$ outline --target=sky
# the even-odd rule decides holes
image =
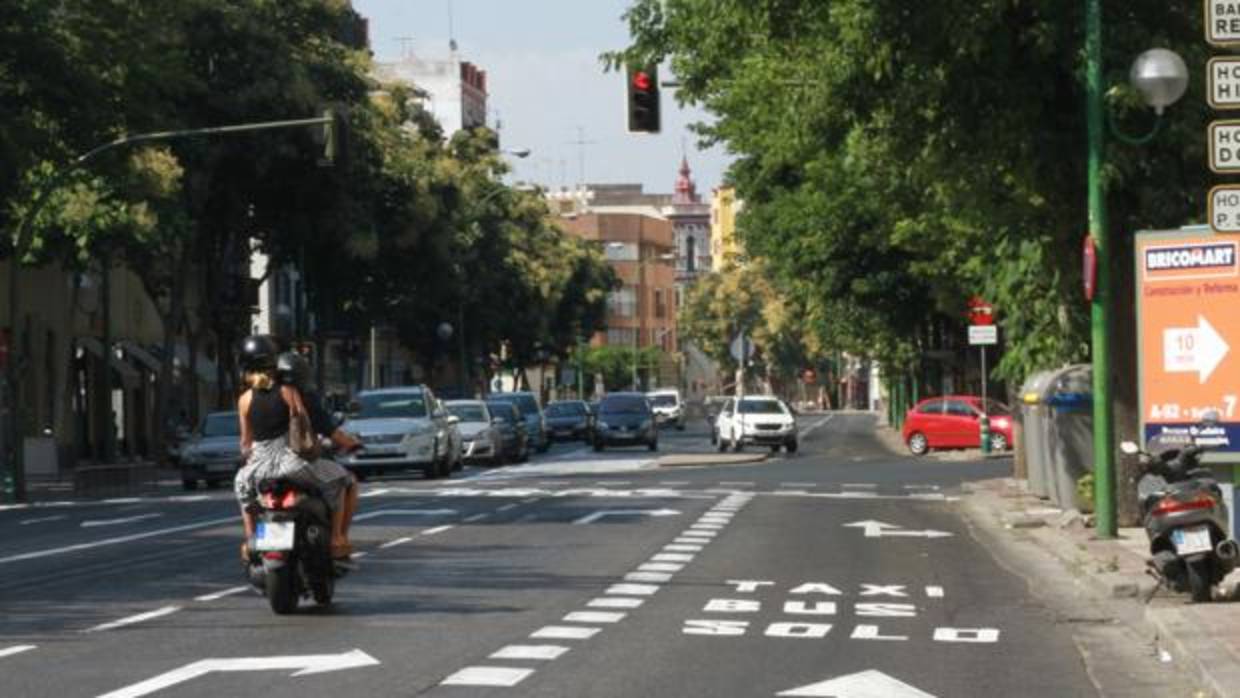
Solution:
[[[500,122],[503,148],[532,150],[527,158],[508,157],[514,170],[511,180],[558,188],[584,181],[594,183],[639,182],[647,192],[671,193],[682,155],[687,155],[699,193],[708,198],[711,189],[719,185],[730,159],[720,145],[702,152],[686,125],[711,118],[699,108],[679,109],[669,87],[661,90],[662,131],[659,135],[629,134],[626,129],[624,74],[605,71],[598,57],[602,52],[627,46],[628,30],[621,17],[630,0],[353,0],[354,9],[369,19],[371,48],[377,61],[396,61],[405,50],[434,56],[446,54],[450,38],[454,36],[460,56],[487,71],[489,123]],[[670,78],[665,69],[659,72],[662,81]]]

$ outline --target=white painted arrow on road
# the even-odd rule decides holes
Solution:
[[[896,536],[934,538],[949,537],[955,535],[949,532],[933,530],[907,530],[895,525],[873,520],[866,520],[845,524],[844,527],[864,528],[865,537],[870,538],[891,537]]]
[[[1165,329],[1163,335],[1164,359],[1164,370],[1168,373],[1186,372],[1198,374],[1200,384],[1204,384],[1229,351],[1229,346],[1223,338],[1203,316],[1199,314],[1197,327]]]
[[[876,670],[868,670],[847,675],[778,693],[777,696],[786,696],[832,698],[936,698],[932,695]]]
[[[95,527],[125,524],[163,516],[163,513],[148,513],[129,517],[105,520],[89,520],[81,522],[81,527]]]
[[[138,698],[213,672],[235,672],[297,669],[291,676],[295,677],[381,664],[378,660],[358,649],[334,655],[314,655],[219,659],[207,659],[196,662],[136,684],[103,695],[98,698]]]
[[[590,514],[574,521],[573,524],[589,524],[608,516],[632,516],[643,515],[655,517],[659,517],[677,515],[682,512],[670,509],[613,509],[598,511]]]
[[[453,509],[383,509],[354,516],[354,522],[386,516],[401,516],[410,515],[415,516],[419,515],[428,516],[445,516],[457,514],[457,510]]]

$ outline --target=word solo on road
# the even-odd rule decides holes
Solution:
[[[832,632],[835,624],[824,622],[850,610],[857,619],[888,618],[917,618],[922,609],[915,602],[933,603],[946,597],[943,588],[938,586],[925,586],[912,591],[908,585],[863,584],[851,595],[832,585],[824,582],[805,582],[787,590],[781,603],[758,597],[780,592],[775,582],[759,580],[726,580],[734,589],[736,597],[709,599],[702,612],[713,617],[685,620],[681,631],[686,635],[722,637],[743,637],[752,630],[775,638],[823,639]],[[999,629],[984,627],[935,627],[929,637],[937,643],[997,643],[1001,635]],[[908,641],[909,637],[875,623],[857,622],[852,627],[848,639],[867,641]],[[784,617],[764,624],[734,618],[759,613],[765,607],[778,608]]]

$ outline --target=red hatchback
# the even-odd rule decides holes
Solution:
[[[902,432],[903,439],[913,454],[922,455],[931,449],[950,448],[978,448],[980,444],[980,418],[984,414],[989,415],[990,441],[991,451],[1002,451],[1008,449],[1012,443],[1012,418],[1007,406],[989,398],[983,411],[983,400],[977,396],[942,396],[923,400],[907,413]]]

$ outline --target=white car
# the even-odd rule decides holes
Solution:
[[[504,452],[503,438],[486,403],[480,400],[453,400],[443,403],[449,413],[460,420],[457,426],[461,434],[463,459],[470,462],[485,462],[490,465],[498,465],[503,462]]]
[[[647,393],[647,397],[650,403],[658,425],[672,424],[679,430],[684,430],[685,426],[683,407],[679,391],[675,389],[660,389]]]
[[[381,473],[388,470],[415,468],[423,470],[428,478],[446,477],[453,471],[461,468],[462,461],[460,432],[457,427],[458,418],[450,415],[426,385],[372,390],[361,392],[350,406],[348,420],[341,426],[344,431],[356,434],[362,442],[362,449],[340,457],[340,464],[361,476],[372,473]]]
[[[727,450],[740,451],[746,445],[768,446],[775,453],[782,447],[787,453],[795,453],[798,448],[798,432],[794,414],[782,400],[772,395],[753,395],[740,398],[729,398],[716,418],[712,436],[720,452]]]

